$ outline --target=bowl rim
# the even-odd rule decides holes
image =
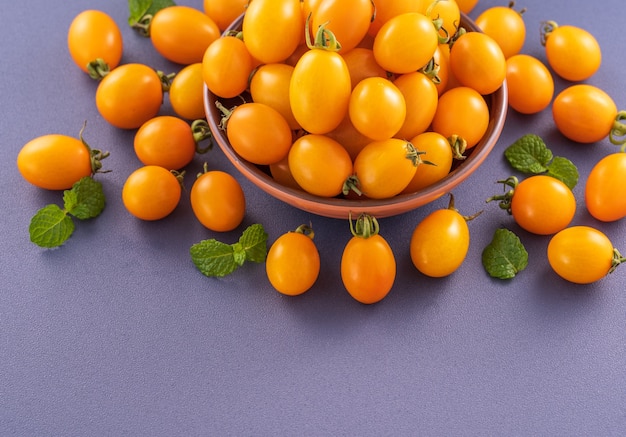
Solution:
[[[239,172],[257,187],[274,197],[301,210],[323,216],[334,218],[347,218],[364,212],[379,218],[398,215],[415,209],[433,201],[454,189],[468,177],[482,164],[495,146],[503,130],[508,110],[507,85],[505,80],[500,88],[491,94],[483,96],[491,108],[498,107],[503,109],[496,113],[491,112],[486,135],[471,149],[466,159],[441,180],[412,193],[401,194],[388,199],[350,199],[338,197],[326,198],[280,184],[261,168],[241,158],[227,142],[220,125],[220,118],[214,102],[219,99],[203,84],[204,105],[208,123],[214,139],[222,151]],[[466,14],[461,13],[461,25],[474,31],[481,31]],[[225,30],[224,34],[240,26],[243,19],[243,13]]]

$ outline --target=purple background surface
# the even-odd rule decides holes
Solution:
[[[623,435],[626,425],[626,266],[593,285],[577,286],[562,281],[550,270],[545,255],[548,238],[529,235],[494,205],[485,206],[485,199],[501,189],[494,181],[512,174],[501,151],[524,133],[539,133],[556,155],[569,157],[581,171],[575,224],[596,225],[626,252],[626,221],[602,224],[589,217],[583,202],[584,180],[595,161],[617,149],[606,140],[592,145],[574,145],[555,131],[549,110],[534,116],[522,116],[511,111],[499,143],[484,165],[454,192],[459,209],[468,214],[484,208],[484,213],[470,224],[472,240],[467,260],[457,272],[445,279],[429,279],[412,268],[407,244],[414,226],[431,211],[446,205],[443,199],[412,212],[380,220],[382,232],[394,249],[398,264],[397,282],[387,298],[375,306],[358,305],[344,290],[339,275],[340,252],[350,236],[347,221],[317,217],[270,198],[240,177],[249,204],[246,219],[238,231],[217,235],[206,230],[194,219],[186,196],[171,216],[154,224],[133,219],[123,207],[120,194],[125,177],[140,165],[132,149],[133,131],[114,130],[97,113],[93,98],[97,85],[73,65],[66,48],[66,31],[73,16],[90,7],[108,12],[121,26],[125,43],[124,62],[143,62],[168,72],[181,68],[162,59],[148,42],[126,26],[127,2],[99,0],[51,3],[41,0],[5,2],[0,19],[0,113],[3,228],[0,270],[0,436],[134,435]],[[108,205],[99,219],[77,223],[75,234],[61,249],[44,251],[29,242],[28,222],[37,209],[49,203],[60,203],[60,193],[42,191],[22,181],[14,161],[21,146],[34,137],[50,133],[77,135],[84,120],[88,120],[85,137],[92,146],[111,151],[104,166],[114,172],[102,176]],[[225,279],[209,279],[200,274],[189,260],[189,246],[209,237],[233,242],[245,226],[263,223],[271,241],[299,224],[312,222],[322,260],[321,275],[313,289],[296,299],[281,296],[270,287],[262,265],[248,265]],[[584,26],[596,36],[604,53],[602,68],[588,82],[608,90],[620,108],[626,106],[626,88],[623,81],[623,3],[617,0],[525,1],[528,37],[523,51],[546,60],[538,38],[541,20]],[[529,267],[512,281],[491,280],[482,269],[480,253],[500,225],[518,233],[530,254]],[[210,167],[236,172],[217,148],[208,157]],[[471,17],[488,7],[507,3],[482,0]],[[190,176],[202,168],[203,159],[198,157],[187,170]],[[201,0],[179,1],[201,9]],[[166,99],[162,113],[172,113]],[[557,79],[557,91],[568,84]]]

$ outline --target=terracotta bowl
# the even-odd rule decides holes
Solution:
[[[280,184],[271,177],[268,167],[255,165],[241,158],[233,149],[229,143],[225,132],[219,126],[222,114],[216,107],[215,103],[218,98],[204,87],[204,101],[207,120],[215,140],[223,152],[241,174],[262,190],[274,197],[292,206],[308,212],[327,217],[344,219],[365,212],[379,218],[397,215],[413,210],[430,202],[453,190],[474,172],[484,161],[495,145],[503,129],[508,105],[506,82],[500,89],[485,98],[490,110],[490,122],[486,133],[479,143],[466,153],[467,158],[454,164],[452,170],[446,177],[430,186],[409,194],[401,194],[389,199],[381,200],[365,199],[325,198],[309,194],[301,190],[291,188]],[[462,14],[461,25],[468,31],[481,31],[466,15]],[[218,99],[228,108],[241,102],[241,99]],[[243,15],[232,23],[228,30],[240,30],[243,19]]]

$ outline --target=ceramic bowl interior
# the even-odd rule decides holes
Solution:
[[[490,109],[490,120],[487,131],[479,143],[466,153],[467,158],[461,161],[456,161],[450,173],[443,179],[429,186],[412,193],[401,194],[389,199],[379,200],[368,199],[326,198],[312,195],[302,190],[294,189],[280,184],[273,179],[267,166],[259,166],[242,159],[233,149],[229,143],[225,132],[219,127],[222,115],[215,105],[217,97],[204,86],[204,103],[208,122],[216,143],[239,172],[259,188],[272,196],[288,204],[305,211],[326,217],[341,218],[355,217],[365,212],[379,218],[401,214],[413,210],[430,202],[453,190],[475,171],[485,160],[495,145],[503,129],[508,105],[506,82],[500,89],[484,98]],[[481,31],[466,15],[462,14],[461,25],[468,31]],[[233,99],[219,99],[224,106],[231,107],[242,102],[240,98]],[[230,25],[229,30],[241,28],[243,17],[240,17]]]

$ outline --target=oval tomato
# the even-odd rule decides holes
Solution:
[[[521,12],[513,9],[513,3],[509,6],[497,6],[491,7],[485,10],[476,18],[475,23],[483,32],[495,40],[502,50],[506,59],[519,53],[523,47],[526,36],[526,27]]]
[[[400,91],[404,97],[406,109],[406,114],[404,122],[401,128],[395,135],[398,138],[410,139],[427,130],[433,119],[436,111],[438,100],[438,93],[437,88],[431,79],[421,72],[415,72],[402,75],[395,79],[394,84]]]
[[[548,62],[557,75],[569,81],[581,81],[589,78],[599,69],[602,58],[601,49],[595,37],[587,31],[579,27],[568,25],[559,26],[553,22],[547,22],[543,31],[542,40]]]
[[[383,24],[374,39],[373,50],[376,61],[386,70],[397,74],[407,73],[419,70],[431,60],[439,43],[439,36],[431,18],[421,13],[405,13],[393,17]]]
[[[437,108],[432,123],[432,129],[449,139],[454,136],[458,137],[464,141],[467,149],[474,147],[481,139],[487,130],[489,122],[489,109],[483,97],[475,89],[468,87],[460,86],[448,90],[439,97]]]
[[[96,10],[85,10],[77,15],[72,21],[68,31],[67,42],[70,55],[77,66],[94,78],[100,78],[119,65],[123,51],[123,40],[121,32],[114,20],[106,13]],[[104,65],[99,65],[98,58],[103,59]]]
[[[469,249],[470,241],[470,234],[466,219],[454,208],[453,197],[451,197],[449,208],[435,210],[427,216],[415,227],[410,240],[410,256],[415,267],[423,274],[433,277],[442,277],[450,275],[459,268],[465,259]]]
[[[171,82],[168,94],[170,103],[175,113],[181,117],[190,120],[204,119],[206,115],[204,106],[203,85],[203,70],[202,63],[195,63],[187,66],[179,71]]]
[[[302,39],[304,32],[304,24],[300,0],[255,0],[248,4],[244,17],[242,25],[243,39],[252,57],[263,63],[270,63],[281,62],[288,58],[295,50]]]
[[[352,89],[349,70],[341,55],[334,51],[319,48],[315,48],[304,53],[295,66],[291,77],[289,94],[291,107],[295,118],[305,131],[314,134],[326,134],[338,126],[348,112],[349,102]],[[329,77],[333,80],[320,80],[320,77]]]
[[[430,2],[429,0],[377,0],[375,3],[376,13],[368,31],[368,35],[375,36],[385,22],[396,16],[405,13],[424,13]]]
[[[210,17],[199,10],[188,6],[175,5],[160,9],[153,17],[149,26],[150,38],[156,50],[164,57],[173,62],[185,65],[201,62],[205,51],[213,41],[217,40],[221,34],[217,25]]]
[[[547,248],[547,256],[550,265],[555,272],[564,279],[574,283],[585,284],[597,281],[605,277],[614,267],[615,252],[613,245],[607,236],[597,229],[587,226],[573,226],[560,231],[551,238]]]
[[[201,224],[212,231],[225,232],[233,230],[241,224],[245,215],[246,207],[245,195],[238,181],[231,175],[223,171],[215,170],[210,171],[204,170],[193,183],[190,194],[191,207],[195,216]]]
[[[312,29],[317,29],[321,25],[328,23],[327,27],[335,36],[341,45],[340,52],[348,52],[357,46],[366,35],[370,25],[374,12],[374,3],[370,0],[323,0],[312,10],[311,23]]]
[[[517,54],[508,58],[506,63],[507,67],[506,80],[507,80],[508,102],[511,107],[517,111],[524,114],[532,114],[537,113],[548,107],[552,99],[554,92],[554,81],[551,74],[545,65],[541,61],[536,58],[526,54]]]
[[[196,142],[190,125],[185,121],[176,117],[164,115],[152,118],[141,126],[137,131],[134,138],[134,150],[139,160],[145,165],[157,165],[170,170],[178,170],[186,166],[193,160],[196,150]]]
[[[285,118],[275,109],[262,103],[250,102],[236,107],[227,117],[226,131],[228,139],[235,152],[248,161],[255,164],[264,165],[275,163],[287,156],[292,143],[292,132]]]
[[[122,197],[123,203],[127,210],[134,216],[140,219],[148,221],[158,220],[164,218],[173,212],[180,200],[181,194],[181,182],[172,172],[162,167],[150,165],[141,167],[136,170],[129,175],[124,184],[122,190]]]
[[[576,84],[566,88],[556,96],[552,105],[552,115],[557,128],[565,137],[580,143],[591,143],[599,141],[608,136],[612,128],[618,113],[616,104],[611,97],[603,90],[595,86],[587,84]]]
[[[406,117],[406,106],[405,99],[402,93],[394,83],[384,78],[374,77],[364,79],[355,86],[350,97],[348,111],[351,122],[358,131],[369,138],[380,141],[393,137],[404,124]]]
[[[448,140],[440,134],[435,132],[424,132],[411,139],[411,141],[418,153],[423,153],[422,159],[434,165],[424,164],[418,166],[413,178],[402,192],[405,193],[411,193],[431,185],[439,181],[448,175],[451,169],[453,161],[453,154],[451,146]]]
[[[255,69],[251,78],[249,87],[252,100],[256,102],[263,103],[276,109],[285,119],[292,130],[297,130],[301,128],[294,116],[290,104],[289,93],[290,81],[293,73],[294,67],[283,63],[276,63],[272,64],[264,64]]]
[[[90,176],[95,172],[100,163],[92,162],[92,155],[88,146],[82,141],[73,137],[57,134],[50,134],[35,138],[24,145],[17,156],[17,166],[20,173],[25,180],[38,187],[51,190],[61,190],[70,189],[72,185],[83,177]]]
[[[372,50],[364,47],[357,47],[347,52],[341,54],[348,68],[350,75],[351,84],[353,89],[361,80],[370,77],[376,77],[387,78],[387,73],[376,61]]]
[[[222,32],[238,17],[245,12],[249,0],[203,0],[203,12],[211,18]]]
[[[248,86],[249,77],[253,69],[253,60],[246,46],[241,39],[234,36],[230,36],[226,35],[216,40],[207,48],[202,59],[202,74],[204,82],[209,90],[217,96],[225,98],[230,98],[235,97],[245,91]]]
[[[268,252],[266,260],[266,274],[272,286],[280,293],[291,296],[299,295],[307,291],[315,284],[320,272],[320,256],[313,239],[315,235],[309,226],[303,225],[294,231],[282,235],[274,241]]]
[[[150,119],[157,115],[163,102],[163,87],[161,79],[155,70],[143,64],[132,63],[119,66],[106,75],[99,84],[95,96],[97,109],[104,119],[113,126],[124,129],[133,129],[137,128]]]
[[[333,197],[342,193],[346,180],[353,174],[353,166],[350,156],[343,146],[334,140],[324,135],[309,134],[301,137],[296,140],[289,151],[288,158],[289,167],[294,178],[302,189],[312,194],[324,197]]]
[[[498,43],[488,35],[478,32],[467,32],[459,37],[451,47],[449,61],[451,71],[461,84],[474,89],[483,95],[491,94],[501,87],[506,77],[506,59]]]
[[[354,173],[357,179],[357,187],[366,197],[374,199],[383,199],[390,198],[402,192],[413,178],[419,163],[419,157],[413,145],[408,141],[395,138],[370,143],[361,150],[354,161]]]
[[[395,281],[396,271],[396,262],[394,254],[387,241],[378,233],[379,227],[375,218],[364,214],[358,217],[355,228],[350,221],[351,230],[353,235],[344,248],[341,260],[341,277],[345,288],[354,299],[363,304],[371,304],[379,302],[388,295]]]
[[[588,176],[585,187],[585,200],[586,206],[590,214],[595,218],[605,222],[616,221],[626,216],[626,153],[618,152],[606,156],[595,164]]]

